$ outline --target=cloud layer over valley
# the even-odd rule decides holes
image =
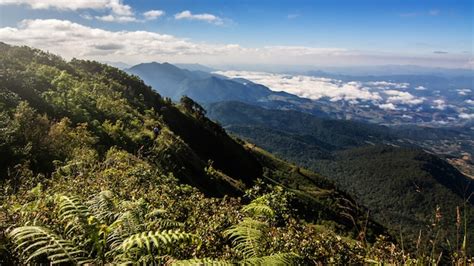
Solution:
[[[455,112],[449,119],[473,119],[472,110],[468,109],[464,106],[458,106],[448,103],[443,97],[436,94],[428,97],[429,93],[429,88],[424,87],[420,91],[420,86],[415,86],[405,82],[382,81],[344,81],[330,78],[301,75],[291,75],[275,73],[244,71],[217,71],[216,74],[222,75],[231,78],[243,78],[266,86],[275,91],[282,91],[313,100],[328,100],[332,102],[342,101],[362,107],[371,105],[379,108],[384,111],[391,112],[396,112],[407,117],[407,113],[412,112],[435,112],[444,111],[450,108]],[[462,102],[465,105],[470,103],[469,99]],[[469,92],[466,89],[462,92]]]

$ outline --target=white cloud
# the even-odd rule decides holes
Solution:
[[[96,19],[108,22],[122,22],[120,23],[137,21],[131,6],[124,4],[122,0],[56,0],[0,0],[0,5],[26,5],[34,9],[53,9],[69,11],[73,11],[89,9],[100,11],[109,11],[111,14],[99,16],[95,16]],[[93,17],[87,14],[81,16],[86,19],[92,19]]]
[[[106,6],[108,8],[112,9],[112,12],[117,15],[124,16],[131,16],[133,15],[132,8],[128,5],[124,5],[122,2],[122,0],[109,0]]]
[[[158,18],[164,15],[165,13],[164,11],[160,10],[150,10],[148,11],[143,13],[145,19],[149,20],[153,20]]]
[[[135,17],[131,16],[117,16],[110,14],[109,15],[101,16],[96,16],[95,18],[102,21],[109,22],[120,22],[118,23],[134,22],[138,20]]]
[[[471,89],[457,89],[459,90],[455,90],[457,91],[459,95],[464,96],[469,95],[467,94],[471,93]]]
[[[389,96],[386,102],[397,103],[412,105],[417,105],[423,103],[424,99],[425,98],[418,98],[408,92],[401,91],[395,90],[388,90],[384,91],[384,93]]]
[[[471,100],[469,99],[465,101],[467,104],[474,105],[474,100]]]
[[[383,104],[379,104],[378,107],[385,110],[395,110],[397,109],[395,105],[392,103],[387,103]]]
[[[242,48],[237,45],[215,45],[195,43],[169,35],[143,31],[120,31],[114,32],[85,26],[69,21],[50,19],[46,20],[23,20],[17,28],[8,27],[0,29],[0,40],[13,44],[28,45],[60,54],[69,58],[74,57],[91,58],[99,60],[108,60],[112,61],[132,59],[140,61],[158,60],[178,58],[181,56],[200,55],[223,56],[230,53],[237,54]]]
[[[0,28],[0,40],[7,43],[21,45],[28,45],[62,55],[67,58],[75,57],[107,61],[119,61],[131,64],[150,61],[192,62],[211,63],[229,63],[270,62],[275,58],[287,62],[295,60],[296,54],[317,53],[321,56],[327,56],[334,51],[338,51],[342,49],[328,48],[300,47],[286,47],[246,48],[236,44],[216,44],[201,42],[194,42],[188,39],[146,31],[112,31],[86,26],[66,20],[48,19],[38,19],[34,20],[24,20],[16,27],[8,27]],[[134,19],[125,16],[105,15],[97,18],[105,21],[122,22],[128,22]],[[110,47],[110,44],[119,44],[121,49],[100,49],[104,46]],[[286,53],[290,50],[295,51],[293,56]]]
[[[365,84],[370,86],[374,86],[379,89],[386,89],[393,88],[402,89],[409,88],[407,87],[411,84],[407,83],[398,83],[383,81],[373,81],[371,82],[366,82]]]
[[[71,10],[73,11],[83,9],[88,9],[103,10],[107,9],[111,10],[114,14],[124,16],[129,16],[133,15],[132,9],[129,5],[125,5],[122,0],[76,0],[72,1],[62,0],[0,0],[0,5],[27,5],[34,9],[52,9],[52,8],[60,10]]]
[[[433,108],[440,110],[445,110],[447,107],[446,102],[442,99],[438,99],[433,101],[434,105]]]
[[[415,90],[422,91],[427,90],[427,88],[423,86],[419,86],[415,88]]]
[[[180,20],[196,20],[203,21],[214,24],[218,25],[222,25],[223,23],[223,19],[219,17],[212,14],[205,13],[199,14],[192,14],[190,10],[186,10],[179,13],[175,14],[175,19]]]
[[[372,92],[360,82],[353,81],[345,83],[341,81],[327,78],[322,78],[300,75],[289,75],[260,72],[238,71],[219,71],[215,73],[233,78],[244,78],[256,83],[262,84],[275,91],[283,91],[303,97],[315,100],[327,97],[332,101],[346,100],[354,103],[358,100],[373,101],[382,99],[377,92]]]
[[[470,120],[474,119],[474,113],[469,114],[467,113],[461,113],[457,116],[459,116],[459,118],[463,119]]]

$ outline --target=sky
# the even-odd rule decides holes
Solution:
[[[473,0],[430,0],[350,0],[316,1],[244,0],[236,1],[214,0],[74,0],[0,0],[0,41],[18,45],[27,45],[57,53],[68,59],[73,57],[131,64],[150,61],[184,63],[252,65],[263,64],[270,65],[337,66],[409,65],[457,68],[470,68],[474,66],[473,53],[474,21]]]

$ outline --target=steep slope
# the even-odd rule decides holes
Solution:
[[[425,235],[433,233],[432,225],[435,221],[436,212],[442,217],[436,229],[440,239],[450,239],[451,243],[455,243],[456,221],[456,208],[460,208],[467,213],[467,228],[474,228],[474,200],[472,196],[474,192],[474,186],[471,181],[446,162],[434,156],[417,149],[406,149],[383,146],[358,148],[336,153],[332,161],[323,160],[314,163],[311,169],[316,170],[335,181],[342,188],[370,209],[377,220],[388,226],[394,235],[402,235],[407,239],[416,239],[421,231]],[[470,234],[468,242],[474,241],[474,237]]]
[[[203,117],[198,120],[190,114],[165,101],[140,80],[130,76],[119,70],[96,62],[75,60],[68,63],[56,56],[27,48],[13,47],[2,45],[2,70],[0,78],[2,106],[4,110],[13,113],[21,101],[25,101],[39,112],[54,120],[59,120],[66,116],[75,125],[87,122],[87,126],[98,138],[96,145],[98,150],[105,151],[109,147],[115,145],[133,153],[146,152],[154,147],[151,130],[155,125],[159,125],[169,133],[163,141],[180,142],[182,149],[192,151],[187,159],[187,153],[179,162],[181,171],[176,173],[182,179],[201,188],[212,195],[220,195],[241,193],[240,189],[227,184],[225,189],[218,188],[204,170],[210,160],[224,174],[232,176],[248,185],[261,174],[261,166],[248,152],[234,141],[221,129],[202,126],[212,123]],[[33,150],[25,153],[21,151],[4,149],[1,158],[0,172],[3,176],[16,164],[28,158],[32,152],[37,155],[31,162],[33,169],[42,172],[49,172],[53,167],[53,160],[61,159],[61,155],[47,149],[43,143],[33,141]],[[171,146],[168,150],[160,150],[161,160],[173,153],[178,147]],[[17,140],[16,145],[30,145],[29,135]],[[6,135],[2,140],[5,146],[10,147],[6,142],[11,141]],[[45,119],[44,134],[48,134],[47,129],[49,122]]]
[[[391,233],[396,236],[402,235],[407,245],[413,247],[421,230],[424,238],[433,233],[431,226],[437,207],[443,214],[442,225],[438,225],[440,239],[448,239],[452,244],[456,239],[456,206],[468,213],[468,228],[474,228],[474,219],[473,196],[464,204],[466,200],[474,193],[474,184],[449,164],[433,155],[429,154],[418,148],[405,148],[380,145],[384,143],[406,145],[406,141],[400,142],[399,137],[418,137],[434,138],[449,134],[459,134],[454,130],[436,130],[392,129],[386,127],[354,122],[322,119],[307,114],[291,111],[269,110],[237,102],[225,102],[208,105],[208,115],[222,124],[225,128],[238,136],[258,145],[271,152],[302,166],[307,167],[333,180],[338,188],[355,197],[362,204],[368,208],[378,221],[389,226]]]
[[[205,117],[203,108],[189,98],[184,98],[178,105],[164,99],[139,79],[115,68],[92,61],[74,60],[67,62],[54,55],[26,47],[16,47],[2,44],[0,56],[0,111],[2,127],[0,142],[1,162],[0,166],[1,182],[27,186],[31,183],[23,184],[21,176],[30,173],[42,180],[58,175],[59,168],[77,160],[97,161],[118,149],[147,162],[157,173],[165,175],[172,174],[182,182],[192,185],[208,196],[241,196],[260,178],[266,177],[268,171],[278,172],[278,183],[284,187],[296,178],[303,179],[314,174],[305,171],[305,174],[289,172],[291,165],[269,163],[265,156],[256,156],[254,152],[229,136],[221,127]],[[305,202],[305,208],[312,211],[313,215],[308,215],[308,221],[333,223],[335,228],[345,234],[353,236],[358,234],[359,224],[367,221],[363,207],[359,206],[349,197],[330,186],[331,193],[325,193],[320,200],[315,193],[310,196],[311,200],[307,201],[307,192],[299,192],[301,202]],[[322,177],[318,177],[320,186],[312,186],[311,190],[328,190],[321,184],[326,184]],[[374,223],[367,230],[375,232],[384,231]],[[336,215],[343,210],[349,211],[350,219]],[[318,206],[322,206],[335,215],[323,215]],[[152,129],[157,125],[162,131],[155,137]],[[75,173],[76,165],[67,171]],[[340,202],[350,202],[349,207]],[[137,172],[138,177],[146,174]],[[371,234],[372,241],[376,234]]]

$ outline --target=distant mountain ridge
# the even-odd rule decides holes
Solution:
[[[215,71],[217,69],[200,64],[196,63],[190,64],[178,63],[174,65],[182,69],[184,69],[192,71],[196,71],[211,72]]]
[[[242,102],[263,104],[275,101],[306,101],[306,100],[284,92],[275,92],[264,86],[244,79],[232,79],[207,72],[201,71],[191,71],[186,69],[182,69],[172,64],[152,62],[153,63],[143,63],[132,67],[126,70],[127,73],[137,75],[154,88],[158,92],[164,96],[176,101],[185,95],[201,103],[208,103],[233,100]]]

